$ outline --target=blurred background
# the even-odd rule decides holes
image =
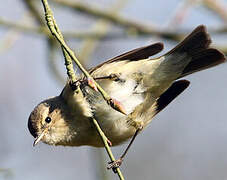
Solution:
[[[104,150],[90,147],[53,147],[41,143],[34,148],[32,147],[33,139],[27,128],[27,119],[34,106],[47,97],[58,95],[61,91],[67,78],[61,50],[46,28],[41,1],[37,0],[8,0],[0,4],[0,179],[31,180],[47,180],[51,179],[60,180],[66,179],[70,180],[81,179],[87,180],[108,179],[117,179],[116,175],[105,169],[109,160]],[[227,179],[227,122],[226,118],[227,102],[227,65],[223,64],[217,67],[191,75],[186,78],[191,81],[191,86],[155,118],[150,125],[138,136],[128,154],[121,168],[126,179],[185,180],[197,179],[202,180]],[[177,44],[185,35],[193,30],[199,24],[206,24],[213,40],[213,46],[218,48],[227,53],[227,0],[161,0],[157,1],[139,0],[76,0],[48,0],[53,11],[58,24],[70,46],[85,66],[88,68],[131,49],[159,41],[164,42],[165,46],[165,52]],[[116,158],[120,156],[127,144],[112,148]]]

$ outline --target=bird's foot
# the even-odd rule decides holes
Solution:
[[[109,79],[109,80],[116,81],[125,82],[125,80],[120,78],[121,74],[120,73],[116,74],[111,74],[106,76],[93,78],[96,80],[100,80]]]
[[[120,158],[116,160],[108,163],[107,169],[110,170],[108,169],[112,169],[114,173],[116,173],[116,169],[120,167],[123,161],[123,158]]]
[[[69,84],[72,90],[75,91],[79,88],[80,84],[80,80],[78,80],[75,82],[73,82],[70,80]]]

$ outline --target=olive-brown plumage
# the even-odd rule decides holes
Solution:
[[[139,128],[144,128],[151,122],[152,118],[188,87],[189,81],[178,79],[195,72],[203,70],[217,65],[223,63],[226,59],[224,55],[218,50],[213,48],[209,48],[211,41],[210,37],[206,30],[205,26],[202,25],[198,27],[178,45],[173,49],[162,56],[153,59],[149,57],[160,52],[163,48],[163,44],[159,43],[136,49],[123,54],[105,62],[91,69],[90,72],[93,77],[98,79],[98,82],[109,95],[122,103],[125,108],[126,115],[116,111],[107,105],[100,94],[89,87],[82,82],[78,91],[74,91],[68,82],[60,95],[46,100],[40,103],[32,112],[28,121],[28,127],[31,133],[36,139],[35,144],[41,141],[48,144],[55,145],[76,146],[87,145],[99,147],[103,146],[102,142],[95,129],[91,121],[92,116],[96,119],[104,132],[113,145],[118,145],[132,137]],[[104,77],[109,77],[112,73],[118,78],[101,78]]]

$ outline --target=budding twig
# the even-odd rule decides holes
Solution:
[[[51,0],[54,2],[66,7],[77,10],[78,11],[87,14],[85,15],[90,15],[93,17],[101,18],[118,25],[123,27],[128,28],[136,32],[136,33],[145,34],[153,32],[151,33],[158,33],[158,31],[155,27],[154,25],[150,25],[139,23],[133,20],[128,19],[123,17],[118,14],[113,13],[109,11],[105,11],[100,8],[98,8],[95,6],[90,6],[85,3],[80,1],[59,0]]]
[[[126,115],[127,115],[126,111],[123,105],[122,104],[122,103],[115,99],[110,99],[108,102],[109,105],[114,109]]]
[[[83,67],[78,60],[73,52],[66,44],[60,30],[57,25],[54,18],[51,10],[48,4],[47,0],[42,0],[43,6],[44,6],[45,16],[47,23],[48,26],[52,34],[58,41],[61,44],[63,52],[65,59],[65,63],[67,71],[68,76],[73,84],[74,83],[75,83],[77,79],[73,67],[72,60],[74,60],[77,65],[82,72],[84,73],[88,80],[88,84],[91,88],[96,89],[100,92],[108,104],[113,103],[110,105],[119,111],[124,108],[120,106],[121,104],[115,100],[113,102],[113,100],[96,82],[91,76]],[[112,162],[113,161],[115,160],[108,143],[108,140],[95,119],[93,117],[93,122],[98,132],[101,137],[104,144],[106,150]],[[124,180],[124,178],[119,168],[118,169],[117,167],[116,172],[121,180]]]
[[[83,72],[87,79],[93,80],[94,84],[94,86],[90,88],[93,88],[93,90],[95,85],[96,87],[106,101],[108,103],[111,99],[111,98],[101,87],[91,76],[84,68],[76,57],[73,51],[69,48],[65,42],[63,37],[56,23],[51,10],[49,7],[47,0],[42,0],[45,12],[45,19],[46,17],[47,24],[52,34],[57,40],[61,45],[64,50],[63,51],[66,56],[68,55],[77,65],[82,72]],[[69,58],[67,58],[65,59],[68,76],[69,76],[72,82],[74,82],[76,81],[76,77],[74,71],[72,71],[73,69],[72,61],[69,61]],[[122,113],[124,113],[123,111]]]
[[[97,119],[92,118],[92,120],[97,130],[100,135],[105,146],[106,152],[107,150],[108,155],[110,158],[113,163],[115,160],[116,160],[113,155],[109,145],[108,143],[108,139],[107,138],[100,127],[97,121],[95,120]],[[116,168],[116,172],[118,175],[120,180],[124,180],[124,178],[119,168]]]

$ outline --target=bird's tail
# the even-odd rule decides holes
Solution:
[[[185,66],[180,77],[179,78],[183,77],[192,73],[206,69],[217,65],[222,63],[226,61],[225,55],[221,52],[218,50],[213,48],[209,48],[211,41],[209,34],[208,34],[205,26],[204,25],[200,25],[189,35],[179,44],[173,49],[166,54],[164,55],[170,55],[174,57],[174,55],[178,56],[179,55],[184,54],[190,59],[189,63]],[[174,58],[171,59],[174,61]]]

